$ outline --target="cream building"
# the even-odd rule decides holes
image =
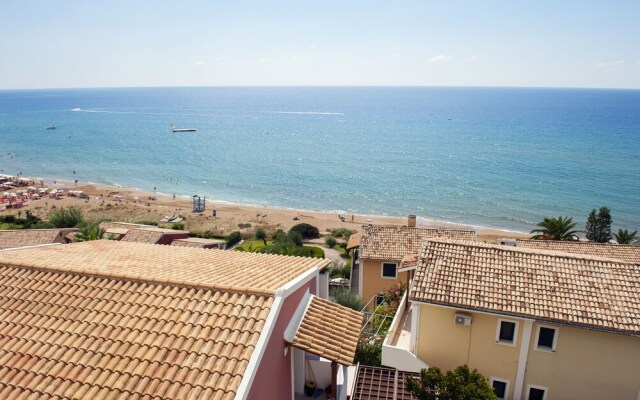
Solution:
[[[361,232],[355,234],[350,238],[348,248],[355,248],[354,253],[351,277],[351,289],[356,293],[366,302],[370,302],[378,295],[395,284],[401,282],[407,284],[410,277],[410,273],[402,271],[401,265],[403,258],[416,255],[420,250],[424,242],[431,239],[448,239],[476,241],[475,231],[448,229],[428,229],[415,227],[415,216],[410,216],[408,220],[408,226],[392,226],[372,225],[364,226]]]
[[[419,258],[408,302],[400,308],[383,346],[383,365],[411,371],[433,365],[447,371],[465,363],[487,377],[501,399],[549,400],[554,399],[621,399],[636,400],[640,398],[640,265],[607,258],[535,249],[483,244],[432,240],[426,244]]]

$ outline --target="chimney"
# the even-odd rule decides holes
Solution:
[[[416,227],[416,215],[409,215],[408,217],[408,221],[407,223],[408,227],[412,228]]]

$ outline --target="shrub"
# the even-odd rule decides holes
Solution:
[[[226,239],[227,243],[227,247],[229,248],[240,242],[242,239],[241,233],[238,231],[233,231]]]
[[[354,363],[358,363],[369,366],[381,366],[381,361],[382,341],[378,341],[361,335],[356,348],[355,357]]]
[[[174,223],[173,225],[172,223],[171,229],[176,230],[184,230],[185,225],[182,223]]]
[[[257,227],[255,231],[255,233],[256,239],[261,240],[262,240],[265,246],[267,245],[267,236],[265,231],[264,228],[260,227]]]
[[[351,268],[349,264],[342,266],[337,266],[331,269],[330,276],[332,278],[343,278],[350,279]]]
[[[17,219],[15,215],[3,215],[1,216],[0,217],[0,223],[5,223],[12,224],[16,223],[16,221]]]
[[[350,237],[356,231],[345,228],[339,228],[331,231],[331,236],[338,238],[342,237],[346,239]]]
[[[493,400],[497,398],[487,378],[482,375],[475,369],[471,369],[465,364],[443,374],[438,367],[431,367],[428,369],[421,369],[420,378],[406,377],[406,388],[415,398],[429,400],[445,400],[466,399]]]
[[[332,297],[334,302],[349,308],[357,311],[361,311],[365,306],[364,302],[362,300],[357,294],[353,292],[348,288],[338,287],[333,293]]]
[[[140,220],[142,221],[138,221],[134,222],[137,224],[144,225],[150,225],[157,226],[159,222],[146,220]]]
[[[241,223],[237,225],[239,229],[246,229],[251,227],[252,225],[249,223]]]
[[[309,224],[305,223],[301,223],[292,227],[289,232],[299,232],[305,240],[319,238],[320,234],[318,228]]]
[[[48,217],[50,223],[54,225],[54,227],[59,228],[72,228],[77,226],[83,223],[84,219],[83,214],[81,209],[77,207],[62,207],[59,209],[52,209],[49,213]]]
[[[337,242],[337,240],[333,237],[330,236],[325,239],[325,244],[330,248],[332,248],[336,246]]]
[[[289,231],[288,235],[287,236],[288,240],[294,244],[296,246],[302,246],[303,244],[303,237],[301,233],[297,231]]]
[[[277,242],[282,242],[287,240],[287,234],[281,229],[277,229],[272,236],[272,239]]]
[[[37,222],[39,223],[35,223],[30,226],[29,229],[48,229],[55,228],[55,227],[52,223],[48,222]]]

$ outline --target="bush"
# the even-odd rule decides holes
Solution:
[[[257,227],[255,231],[255,233],[256,239],[261,240],[262,240],[265,246],[267,245],[267,235],[263,227]]]
[[[144,225],[148,225],[157,226],[158,224],[158,222],[154,221],[143,220],[139,221],[134,222],[137,224]]]
[[[239,229],[246,229],[251,227],[252,225],[249,223],[241,223],[237,225]]]
[[[361,298],[357,294],[353,292],[348,288],[338,287],[333,293],[332,297],[334,302],[343,306],[347,307],[356,311],[361,311],[365,306],[365,305]]]
[[[15,224],[17,219],[15,215],[4,215],[0,216],[0,223]]]
[[[35,223],[30,226],[29,229],[48,229],[55,228],[55,227],[52,223],[48,222],[37,222],[39,223]]]
[[[277,242],[282,242],[287,240],[287,234],[281,229],[277,229],[272,236],[272,239]]]
[[[497,399],[496,395],[487,378],[482,375],[475,369],[471,369],[465,364],[443,374],[438,367],[431,367],[428,369],[421,369],[420,378],[406,377],[406,388],[415,398],[429,400],[443,400],[466,399],[489,400]]]
[[[378,341],[361,335],[356,348],[354,363],[358,363],[369,366],[381,366],[381,361],[382,341]]]
[[[332,248],[336,246],[337,244],[337,240],[333,237],[330,236],[325,239],[325,244],[330,248]]]
[[[173,225],[172,223],[171,229],[176,230],[184,230],[185,225],[182,223],[174,223]]]
[[[207,231],[201,232],[190,232],[189,235],[191,237],[195,237],[209,239],[226,239],[226,237],[224,236],[219,235],[212,231],[208,230]]]
[[[332,278],[343,278],[350,279],[351,268],[349,264],[342,266],[337,266],[331,269],[330,276]]]
[[[52,209],[49,213],[48,217],[50,223],[54,225],[54,227],[59,228],[72,228],[82,224],[84,220],[83,214],[81,209],[77,207],[62,207],[59,209]]]
[[[288,240],[294,244],[295,245],[299,247],[303,245],[303,236],[297,231],[290,231],[287,236]]]
[[[238,231],[233,231],[226,239],[227,243],[227,247],[229,248],[240,242],[242,239],[241,233]]]
[[[356,231],[345,228],[339,228],[331,231],[331,236],[338,238],[342,237],[343,238],[347,239]]]
[[[320,234],[318,228],[309,224],[305,223],[301,223],[292,227],[289,232],[299,232],[301,235],[304,240],[319,238]]]

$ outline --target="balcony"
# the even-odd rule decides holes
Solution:
[[[412,324],[417,322],[413,320],[413,312],[412,307],[407,306],[407,298],[409,290],[406,290],[402,299],[401,304],[396,313],[390,328],[383,343],[382,350],[382,365],[395,368],[401,370],[413,372],[419,372],[422,368],[427,369],[430,367],[416,356],[412,340]]]

